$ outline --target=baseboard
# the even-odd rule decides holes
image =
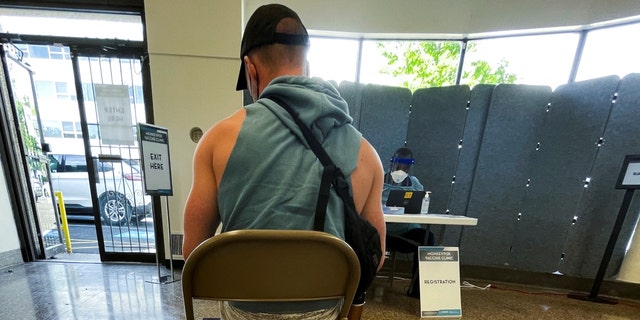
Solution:
[[[593,284],[594,279],[583,278],[561,275],[493,267],[466,265],[460,265],[460,272],[461,280],[471,281],[475,280],[490,283],[494,282],[531,286],[539,288],[548,288],[577,293],[590,294]],[[613,280],[604,280],[598,292],[598,296],[640,300],[640,284]],[[405,277],[410,277],[411,260],[404,259],[399,256],[396,262],[396,276]],[[391,267],[388,263],[391,260],[387,259],[383,268],[380,272],[378,276],[389,276]]]
[[[14,249],[16,250],[12,250],[0,253],[0,269],[10,266],[16,265],[24,263],[22,255],[20,249]]]
[[[489,282],[493,281],[557,289],[587,294],[591,291],[594,280],[592,279],[552,274],[492,267],[465,265],[460,265],[461,278],[466,280],[473,279],[481,280]],[[640,300],[640,284],[626,282],[614,280],[604,280],[598,293],[598,296],[605,296],[629,299]]]

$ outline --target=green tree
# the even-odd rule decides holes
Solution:
[[[17,111],[18,113],[18,118],[20,126],[21,135],[24,142],[25,152],[29,155],[38,154],[40,147],[38,141],[35,137],[31,135],[27,128],[27,123],[28,119],[34,119],[35,115],[35,110],[31,106],[29,99],[24,96],[22,100],[16,100]],[[25,114],[25,109],[30,113],[28,118]]]
[[[381,53],[387,60],[387,67],[379,72],[389,74],[399,79],[403,86],[413,91],[419,88],[447,86],[455,84],[461,49],[459,42],[451,41],[394,41],[390,42],[378,42],[377,46]],[[518,79],[515,74],[508,72],[508,61],[502,59],[497,65],[493,66],[486,61],[481,60],[470,62],[471,70],[464,70],[462,77],[469,86],[481,83],[513,83]],[[475,52],[475,43],[467,43],[467,53]]]

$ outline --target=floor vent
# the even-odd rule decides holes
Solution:
[[[183,234],[171,234],[170,240],[171,242],[171,254],[174,255],[182,255]]]

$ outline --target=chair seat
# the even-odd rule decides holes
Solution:
[[[344,241],[327,233],[307,230],[236,230],[217,235],[203,242],[186,259],[182,275],[183,294],[187,319],[193,319],[193,299],[204,299],[224,301],[267,302],[288,303],[298,301],[310,302],[331,299],[344,299],[338,314],[340,319],[346,319],[360,279],[360,268],[357,256],[351,247]]]

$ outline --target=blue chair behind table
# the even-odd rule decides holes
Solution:
[[[357,256],[348,244],[342,240],[324,232],[296,230],[237,230],[217,235],[200,244],[192,253],[185,262],[182,274],[182,281],[186,318],[194,319],[193,299],[202,299],[224,301],[307,301],[343,298],[343,303],[339,312],[339,319],[346,319],[360,278],[360,268]]]

